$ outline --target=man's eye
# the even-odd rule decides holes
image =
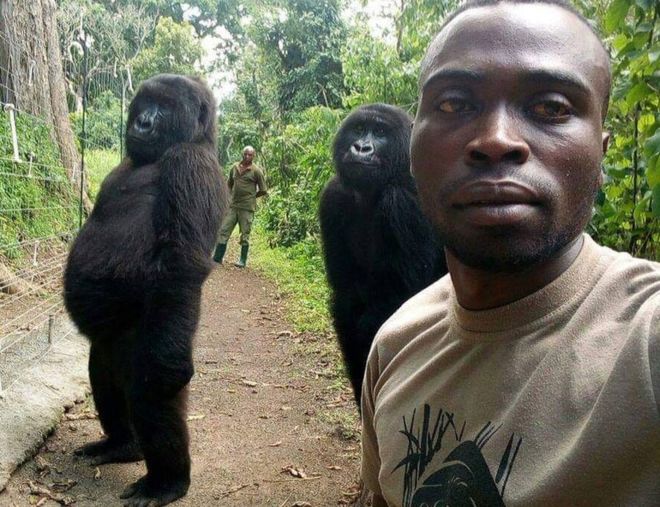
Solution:
[[[539,102],[533,105],[531,109],[533,114],[541,118],[550,119],[562,119],[567,117],[572,114],[571,108],[567,105],[561,102],[548,100],[546,101]]]
[[[438,103],[437,108],[440,111],[444,113],[448,113],[452,114],[469,112],[474,110],[474,106],[465,100],[461,99],[446,99]]]

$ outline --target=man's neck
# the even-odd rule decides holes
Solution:
[[[550,283],[568,269],[579,254],[584,240],[582,235],[579,236],[552,258],[519,272],[490,272],[471,267],[464,264],[450,252],[446,249],[447,263],[458,301],[461,306],[470,310],[484,310],[506,305],[533,293]]]

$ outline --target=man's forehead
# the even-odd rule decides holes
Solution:
[[[444,66],[469,66],[484,63],[504,66],[509,65],[532,68],[536,65],[543,68],[552,67],[569,69],[583,75],[587,81],[596,80],[603,81],[603,86],[609,86],[608,58],[598,39],[579,18],[567,10],[555,5],[537,3],[523,4],[502,3],[495,6],[478,7],[464,11],[449,23],[433,41],[424,60],[420,80],[421,87],[430,76]]]

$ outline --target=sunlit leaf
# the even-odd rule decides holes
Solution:
[[[630,8],[630,4],[629,0],[614,0],[608,9],[605,18],[605,28],[610,33],[619,27],[623,22]]]

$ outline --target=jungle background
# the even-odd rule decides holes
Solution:
[[[290,314],[298,331],[328,331],[327,295],[320,248],[317,207],[321,190],[333,174],[330,152],[337,126],[352,108],[373,101],[398,105],[415,114],[419,61],[445,15],[461,3],[455,0],[189,0],[186,4],[169,0],[0,0],[0,85],[5,118],[0,127],[0,291],[40,296],[40,310],[30,303],[30,309],[43,324],[59,296],[44,300],[43,289],[59,271],[66,254],[65,242],[74,235],[90,209],[103,177],[119,162],[123,151],[122,134],[127,107],[141,80],[161,71],[207,75],[219,101],[218,155],[225,171],[239,158],[244,145],[256,147],[258,164],[264,167],[271,190],[258,209],[253,262],[293,296]],[[659,4],[653,0],[576,0],[574,5],[595,23],[611,52],[614,83],[607,126],[613,136],[604,164],[607,183],[600,192],[589,232],[600,243],[650,259],[660,260],[660,73]],[[14,319],[0,331],[2,338],[22,332],[26,324]]]

